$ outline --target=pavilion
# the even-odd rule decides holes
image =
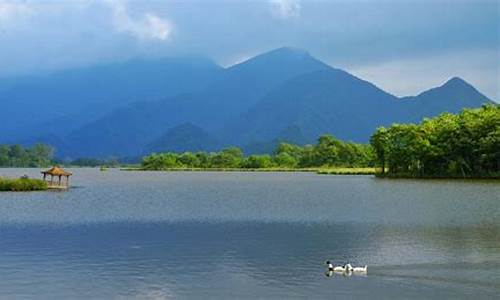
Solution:
[[[69,186],[69,176],[73,175],[71,174],[73,173],[68,172],[57,166],[55,166],[50,169],[45,171],[40,172],[43,174],[43,180],[48,183],[47,184],[49,189],[67,189]],[[50,180],[48,180],[47,175],[50,175]],[[54,181],[54,177],[58,178],[58,180]],[[62,177],[65,177],[65,181],[62,180]]]

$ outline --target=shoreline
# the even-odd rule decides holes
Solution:
[[[284,172],[295,173],[293,172],[302,173],[302,172],[315,173],[321,175],[375,175],[375,168],[303,168],[167,168],[159,170],[153,170],[137,167],[139,168],[134,168],[128,167],[126,168],[118,168],[122,171],[143,171],[166,172]]]
[[[431,180],[493,180],[495,181],[500,180],[500,176],[479,176],[475,177],[471,176],[467,177],[451,176],[426,176],[420,177],[397,175],[382,175],[377,169],[379,168],[306,168],[302,169],[272,168],[223,168],[168,168],[160,170],[151,170],[138,167],[128,167],[124,168],[119,168],[120,171],[132,171],[169,172],[257,172],[255,173],[264,172],[275,172],[304,173],[302,172],[314,173],[320,175],[364,175],[362,176],[372,175],[378,179],[383,179],[394,180],[398,179]]]
[[[467,176],[465,177],[461,176],[451,176],[447,175],[441,176],[437,175],[429,176],[417,176],[419,177],[408,175],[386,175],[388,174],[383,175],[380,173],[374,174],[377,179],[408,179],[431,180],[493,180],[497,181],[500,180],[500,175],[486,176]]]

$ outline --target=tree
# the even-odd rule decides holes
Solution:
[[[187,167],[199,167],[200,163],[200,161],[198,157],[194,154],[190,152],[185,152],[178,157],[178,162],[183,165]]]
[[[250,168],[254,169],[263,168],[269,168],[273,166],[273,161],[270,155],[252,155],[244,159],[242,166],[245,168]]]
[[[47,145],[42,144],[38,144],[31,147],[25,148],[20,145],[0,145],[0,166],[5,167],[44,167],[52,164],[53,160],[53,155],[54,149]]]
[[[274,160],[277,165],[281,167],[294,168],[298,166],[299,160],[297,159],[293,156],[286,152],[284,152],[276,155],[275,154]]]
[[[222,168],[238,168],[241,164],[243,157],[243,153],[239,148],[235,147],[230,147],[223,150],[213,156],[212,159],[211,165],[215,167]]]
[[[330,135],[323,135],[318,139],[318,143],[314,150],[314,154],[313,163],[314,166],[321,166],[325,165],[332,166],[339,165],[340,160],[339,153],[343,143],[339,140]]]

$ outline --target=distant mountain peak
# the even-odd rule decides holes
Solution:
[[[284,46],[284,47],[277,48],[264,53],[261,55],[277,54],[281,55],[300,56],[310,56],[310,53],[304,49],[293,47],[288,46]]]
[[[240,69],[251,68],[258,66],[269,68],[273,66],[279,69],[288,65],[295,65],[313,69],[310,70],[316,70],[330,68],[327,64],[310,55],[306,50],[292,47],[281,47],[258,55],[251,58],[241,63],[232,66],[228,69]]]
[[[308,51],[299,48],[291,47],[281,47],[263,53],[254,57],[253,59],[279,60],[317,60],[316,58],[312,57]]]
[[[445,82],[442,86],[443,87],[447,86],[454,87],[464,86],[468,87],[472,87],[473,86],[461,78],[459,77],[452,77],[452,78]]]

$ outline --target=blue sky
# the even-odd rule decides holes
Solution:
[[[291,0],[231,1],[207,0],[195,1],[59,0],[0,0],[0,77],[36,73],[68,68],[126,60],[135,57],[154,57],[184,55],[204,55],[225,66],[232,65],[256,54],[282,46],[291,46],[304,49],[333,66],[342,68],[399,96],[416,94],[428,88],[439,85],[451,77],[459,75],[495,101],[500,99],[500,0],[462,0],[321,1]]]

